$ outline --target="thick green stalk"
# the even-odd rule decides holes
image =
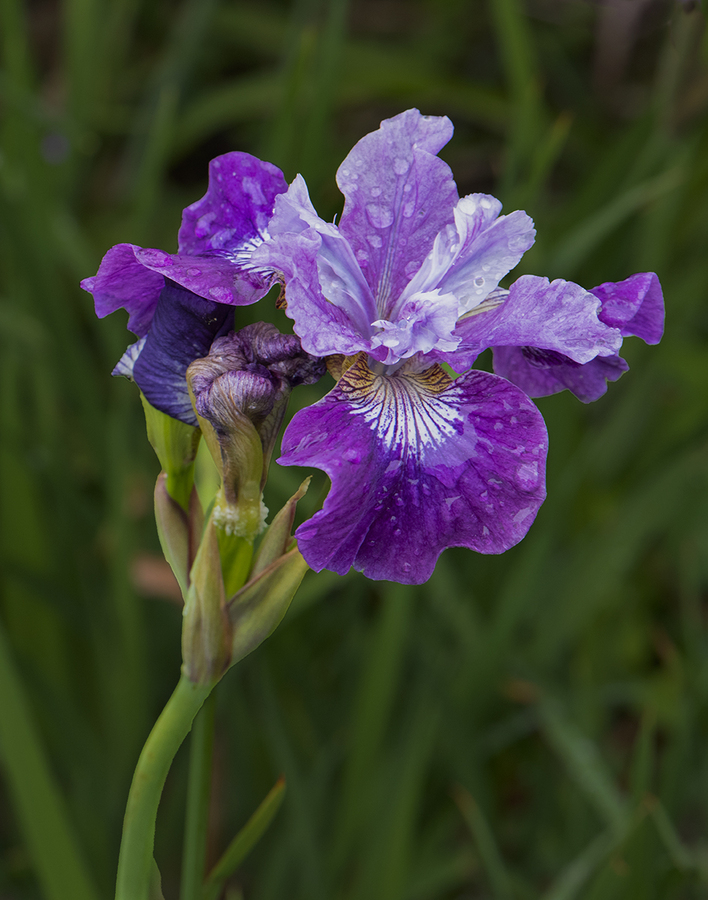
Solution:
[[[204,878],[208,816],[210,793],[214,727],[215,692],[212,692],[195,720],[190,741],[190,757],[182,867],[181,900],[197,900],[201,897]]]
[[[116,900],[149,900],[152,861],[157,810],[165,781],[174,756],[191,728],[194,718],[213,688],[214,684],[196,684],[183,675],[151,732],[140,756],[133,778],[126,811],[119,859],[116,892]]]

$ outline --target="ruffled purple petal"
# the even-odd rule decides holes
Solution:
[[[486,301],[459,322],[455,334],[461,341],[457,351],[438,355],[459,372],[469,367],[480,352],[487,347],[504,346],[534,347],[559,353],[582,365],[597,356],[611,356],[621,347],[622,339],[620,331],[598,320],[600,302],[594,295],[574,283],[559,280],[549,283],[547,278],[525,275],[512,284],[508,293],[500,292],[497,299],[491,296],[489,306]]]
[[[431,250],[435,237],[453,218],[453,210],[459,197],[449,167],[434,155],[452,138],[453,126],[447,117],[426,117],[412,109],[381,123],[381,127],[360,140],[345,159],[337,172],[337,182],[346,199],[339,227],[351,246],[377,302],[378,318],[390,319],[389,308],[400,296],[406,285]]]
[[[233,328],[233,311],[231,307],[206,300],[167,280],[161,293],[149,332],[139,353],[132,363],[132,377],[149,402],[159,410],[190,425],[197,424],[187,388],[186,371],[191,362],[207,355],[214,340]],[[119,368],[125,360],[125,355],[116,369],[116,374],[126,374]]]
[[[536,398],[550,395],[568,389],[583,402],[590,403],[606,393],[608,381],[616,381],[629,367],[624,359],[615,354],[604,357],[598,357],[585,364],[580,364],[560,354],[529,347],[494,347],[494,371],[516,385],[530,397]]]
[[[117,244],[104,255],[96,275],[85,279],[80,283],[83,289],[93,294],[97,317],[104,317],[120,308],[124,308],[129,312],[128,328],[139,337],[146,334],[152,320],[164,282],[163,276],[145,267],[137,258],[136,254],[142,249],[132,244]]]
[[[273,165],[244,152],[231,152],[215,158],[209,163],[209,183],[205,196],[185,209],[179,234],[179,254],[189,256],[207,256],[214,253],[234,256],[253,239],[262,240],[267,231],[268,222],[272,213],[275,197],[287,189],[287,184],[281,171]]]
[[[664,306],[662,289],[658,277],[653,273],[638,273],[618,283],[607,282],[591,289],[591,293],[600,299],[602,305],[599,318],[608,325],[619,329],[623,337],[630,336],[638,336],[649,344],[657,344],[663,335],[664,325]]]
[[[372,375],[362,358],[349,369],[331,392],[318,403],[296,414],[284,434],[281,464],[319,467],[328,474],[333,484],[322,510],[297,530],[298,547],[310,566],[318,572],[325,567],[343,575],[352,565],[370,578],[420,584],[429,578],[439,555],[446,547],[465,546],[483,553],[500,553],[518,542],[527,532],[545,495],[546,429],[540,413],[522,392],[499,377],[474,370],[452,382],[436,365],[417,375],[400,370],[393,376]]]

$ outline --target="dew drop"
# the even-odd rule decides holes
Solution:
[[[396,528],[394,531],[394,536],[398,537],[399,536],[402,534],[402,530],[400,528]]]
[[[389,208],[375,204],[368,204],[366,207],[367,216],[371,224],[377,228],[389,228],[393,222],[393,214]]]
[[[482,276],[478,276],[474,279],[474,283],[476,287],[480,288],[484,286],[485,282],[485,278]]]
[[[394,171],[397,175],[401,175],[405,174],[408,170],[410,166],[410,161],[404,158],[398,157],[394,159],[393,166]]]
[[[403,572],[407,573],[410,572],[411,568],[411,564],[408,562],[403,562],[401,567]]]
[[[382,192],[382,189],[378,187],[371,187],[370,192],[371,196],[376,197],[380,196]]]
[[[413,201],[408,201],[403,205],[402,210],[404,217],[409,218],[412,216],[415,210],[415,205]]]
[[[483,198],[480,202],[480,206],[485,209],[489,209],[493,206],[490,200],[486,198]]]
[[[201,269],[194,267],[190,267],[187,271],[187,275],[194,277],[200,275],[201,275]]]
[[[173,262],[167,253],[157,250],[148,249],[143,251],[141,255],[142,261],[151,266],[163,266],[172,265]]]
[[[383,242],[381,237],[377,234],[371,234],[367,236],[367,240],[370,245],[375,248],[380,248]]]
[[[527,235],[515,235],[509,239],[508,247],[511,252],[515,252],[526,249],[528,243],[528,239]]]

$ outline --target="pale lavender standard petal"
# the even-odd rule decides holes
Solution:
[[[664,325],[664,306],[662,289],[656,273],[638,273],[618,283],[607,282],[590,290],[601,302],[600,319],[608,325],[618,328],[623,336],[638,336],[649,344],[657,344],[663,335]]]
[[[356,144],[337,171],[337,182],[346,200],[339,227],[351,246],[377,303],[378,317],[390,319],[389,306],[395,302],[432,248],[436,235],[453,220],[453,211],[459,197],[449,166],[434,155],[452,138],[453,124],[445,117],[427,117],[412,109],[384,122],[378,130],[367,135]]]
[[[505,380],[483,372],[470,372],[452,383],[437,365],[417,375],[400,371],[392,376],[373,375],[362,358],[345,374],[334,389],[318,403],[296,414],[284,434],[281,464],[319,467],[328,474],[333,484],[322,510],[296,530],[298,545],[309,565],[318,572],[325,567],[343,575],[352,565],[370,578],[420,584],[429,578],[439,555],[446,547],[464,546],[483,553],[501,553],[525,536],[545,496],[546,429],[540,413],[526,395]]]
[[[594,295],[577,285],[560,279],[550,283],[547,278],[525,275],[512,284],[508,292],[499,292],[477,307],[459,322],[455,334],[461,339],[457,351],[438,355],[459,372],[469,367],[480,352],[486,348],[500,346],[533,347],[561,354],[582,365],[599,356],[609,356],[615,354],[622,342],[620,331],[601,322],[598,317],[600,302]]]
[[[155,311],[159,297],[165,283],[163,276],[146,268],[137,258],[136,254],[141,248],[128,243],[115,245],[104,256],[96,275],[82,280],[81,287],[93,295],[96,315],[101,318],[123,307],[129,312],[128,328],[140,338],[147,333]]]
[[[475,307],[497,288],[500,279],[516,266],[525,252],[532,246],[536,235],[533,222],[524,211],[515,211],[506,216],[500,216],[501,203],[491,195],[471,194],[460,199],[454,211],[454,225],[448,225],[436,237],[432,250],[407,286],[393,310],[394,315],[409,296],[417,292],[439,289],[441,293],[451,293],[458,299],[460,316]]]

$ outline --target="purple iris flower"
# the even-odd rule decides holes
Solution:
[[[281,464],[320,467],[330,476],[332,487],[321,511],[297,529],[298,545],[310,567],[345,573],[352,566],[372,578],[419,584],[429,577],[443,548],[460,545],[485,553],[500,553],[524,537],[545,497],[546,430],[542,417],[525,392],[500,375],[471,370],[452,380],[438,363],[447,362],[456,372],[465,372],[486,347],[529,348],[578,367],[617,357],[624,327],[609,309],[603,321],[604,292],[626,296],[622,286],[601,286],[601,297],[568,282],[523,275],[506,291],[498,285],[534,241],[532,220],[520,210],[501,217],[499,200],[479,193],[459,198],[449,167],[435,155],[453,135],[451,121],[410,110],[385,122],[355,145],[336,175],[346,201],[339,226],[323,221],[314,210],[301,176],[277,199],[269,230],[271,239],[257,250],[253,259],[284,274],[288,313],[305,350],[314,356],[339,356],[340,379],[328,396],[296,414],[284,434]]]
[[[276,274],[253,263],[253,253],[268,237],[268,226],[276,196],[288,187],[279,169],[244,152],[231,152],[210,161],[209,184],[205,196],[184,210],[176,255],[123,243],[115,246],[104,256],[97,274],[82,281],[82,287],[93,294],[97,316],[102,317],[122,307],[129,312],[128,326],[141,340],[130,346],[113,372],[133,378],[153,406],[189,424],[197,424],[186,387],[185,370],[194,359],[206,356],[213,340],[233,328],[233,307],[252,304],[268,293]]]

